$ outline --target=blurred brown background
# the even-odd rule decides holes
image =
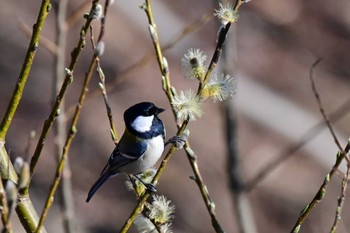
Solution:
[[[232,65],[237,85],[237,93],[233,101],[237,110],[238,142],[244,180],[248,182],[255,178],[264,167],[282,154],[291,145],[300,141],[304,135],[322,119],[310,85],[309,68],[318,57],[324,58],[314,72],[317,87],[327,113],[343,109],[342,117],[332,124],[343,147],[350,132],[349,116],[343,104],[349,100],[350,48],[350,26],[350,1],[253,0],[241,7],[239,20],[231,29],[229,47],[234,46],[235,58],[227,62]],[[136,204],[135,196],[126,190],[124,184],[125,178],[121,176],[110,180],[102,187],[89,204],[85,203],[87,192],[103,168],[114,146],[110,138],[109,128],[102,97],[94,94],[88,99],[79,122],[77,135],[72,146],[70,157],[77,226],[80,232],[117,232]],[[137,7],[143,3],[139,1],[117,1],[111,6],[107,20],[105,39],[106,49],[101,61],[109,86],[113,88],[109,96],[119,134],[123,132],[122,114],[126,108],[137,102],[149,100],[169,110],[169,105],[161,89],[160,73],[154,56],[147,65],[129,69],[143,57],[154,52],[148,33],[148,26],[145,13]],[[335,160],[337,149],[328,130],[324,129],[310,140],[290,158],[273,170],[248,193],[257,232],[290,232],[301,210],[312,198]],[[216,207],[218,218],[227,232],[238,232],[232,197],[228,183],[225,129],[221,104],[207,102],[203,118],[189,124],[191,145],[198,156],[200,169]],[[12,159],[18,156],[29,158],[25,153],[30,131],[35,130],[39,134],[50,109],[54,69],[54,56],[43,44],[39,49],[19,108],[7,137],[6,145]],[[36,18],[40,1],[29,2],[24,0],[2,0],[0,4],[0,116],[3,116],[17,79],[29,40],[23,26],[31,28]],[[188,178],[193,174],[182,150],[173,157],[158,186],[158,192],[167,196],[176,205],[176,215],[173,228],[175,232],[213,232],[208,214],[195,183]],[[216,2],[195,0],[187,1],[153,0],[154,14],[158,27],[161,44],[169,44],[187,27],[205,15],[211,15],[218,7]],[[202,48],[210,57],[214,49],[218,22],[213,18],[207,22],[201,23],[197,31],[187,34],[165,52],[170,68],[172,83],[178,89],[196,88],[196,81],[183,79],[180,71],[179,61],[188,48]],[[50,184],[53,178],[56,161],[54,150],[55,137],[51,133],[39,162],[30,193],[36,208],[40,214]],[[328,187],[326,197],[303,225],[302,232],[329,232],[334,219],[340,189],[341,177],[335,177]],[[80,59],[75,72],[75,78],[65,99],[67,108],[76,104],[84,75],[92,55],[91,47],[89,42]],[[70,51],[76,45],[83,20],[81,15],[89,10],[89,5],[80,12],[80,18],[69,25],[66,50],[68,63]],[[57,198],[45,226],[49,232],[63,232]],[[52,42],[55,37],[55,15],[52,10],[44,27],[43,36]],[[350,232],[349,205],[346,200],[338,232]],[[168,138],[176,132],[171,110],[161,115],[167,127]],[[76,0],[68,3],[68,17],[81,7],[84,1]],[[91,94],[99,88],[96,74],[90,86]],[[16,232],[25,232],[18,223],[17,216],[13,216]],[[94,24],[97,33],[99,24]]]

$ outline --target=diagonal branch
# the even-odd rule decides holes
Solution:
[[[298,233],[300,230],[302,225],[305,221],[311,212],[325,196],[326,194],[326,189],[329,182],[339,167],[341,163],[348,153],[349,153],[350,149],[350,140],[348,140],[348,142],[344,150],[339,151],[337,154],[335,163],[329,172],[324,179],[324,180],[314,197],[305,207],[301,212],[293,228],[290,232],[293,233]]]
[[[43,27],[51,7],[50,0],[43,0],[40,8],[36,23],[34,24],[33,29],[31,40],[28,47],[24,62],[22,66],[16,86],[13,92],[12,97],[0,125],[0,140],[5,140],[6,135],[11,123],[18,106],[21,99],[24,88],[32,66],[37,49],[39,45],[39,40],[41,33]]]

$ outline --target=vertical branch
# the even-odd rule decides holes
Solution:
[[[154,20],[151,2],[151,0],[145,0],[145,2],[143,6],[143,10],[144,10],[148,19],[149,26],[149,30],[152,41],[156,54],[157,61],[161,72],[162,78],[162,82],[163,88],[166,93],[168,98],[172,100],[173,96],[171,89],[171,84],[170,80],[169,69],[166,58],[164,57],[163,56],[162,48],[161,48],[159,40],[157,27]]]
[[[54,104],[55,98],[59,93],[60,89],[63,82],[64,75],[65,57],[67,29],[66,19],[68,0],[56,0],[54,5],[54,9],[56,14],[56,43],[57,47],[55,59],[55,71],[53,87],[53,97],[52,101]],[[62,184],[60,190],[61,211],[63,220],[63,225],[66,233],[70,233],[75,232],[76,227],[74,219],[75,219],[74,203],[73,199],[71,179],[71,171],[69,163],[69,160],[67,160],[63,170],[62,180]],[[55,149],[57,158],[58,162],[63,151],[62,150],[64,143],[65,137],[67,134],[66,114],[64,100],[62,100],[60,110],[61,110],[60,117],[57,118],[54,125],[56,137]]]
[[[237,145],[237,121],[236,114],[233,101],[229,101],[224,105],[225,111],[225,117],[226,127],[225,125],[226,132],[227,146],[229,183],[232,195],[234,206],[239,232],[244,233],[252,233],[257,232],[252,214],[249,200],[245,191],[244,182],[242,173],[241,162],[239,156]]]
[[[24,88],[32,66],[37,49],[39,45],[39,40],[41,33],[43,27],[51,7],[50,0],[42,0],[41,6],[38,15],[36,22],[33,27],[33,31],[32,35],[21,70],[18,79],[17,84],[14,90],[10,101],[7,107],[7,109],[3,118],[0,125],[0,140],[3,141],[5,140],[7,132],[11,123],[18,106],[21,99]]]
[[[238,130],[236,101],[233,99],[227,101],[223,106],[223,114],[225,123],[224,127],[226,130],[225,134],[226,138],[227,154],[227,170],[229,178],[229,185],[236,215],[239,232],[244,233],[255,233],[257,232],[249,200],[245,191],[243,175],[241,162],[239,154],[238,143]],[[228,37],[226,43],[223,48],[224,54],[223,52],[224,73],[234,73],[234,63],[236,59],[237,51],[236,41],[237,37],[236,31],[234,31],[233,35]],[[236,4],[240,3],[238,0]]]

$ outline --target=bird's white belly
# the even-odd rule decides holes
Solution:
[[[164,141],[162,136],[160,134],[160,136],[147,140],[148,145],[145,153],[137,160],[126,165],[121,168],[120,169],[121,172],[131,174],[136,174],[141,173],[150,168],[154,166],[160,158],[161,157],[164,150]]]

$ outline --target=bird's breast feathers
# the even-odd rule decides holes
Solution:
[[[162,135],[160,135],[158,136],[147,140],[148,145],[146,150],[140,159],[144,161],[142,162],[149,166],[145,170],[153,166],[154,166],[161,156],[164,150],[164,140]]]

